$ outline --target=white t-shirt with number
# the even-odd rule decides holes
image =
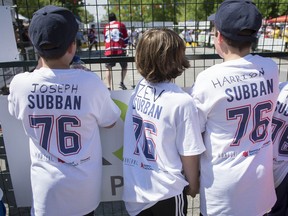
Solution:
[[[278,98],[276,107],[273,118],[272,125],[272,138],[274,150],[273,165],[274,175],[275,187],[277,188],[281,183],[287,174],[288,172],[288,97],[288,82],[284,82],[279,85],[280,92]]]
[[[93,73],[78,69],[53,70],[46,68],[41,68],[31,73],[26,72],[15,76],[10,84],[9,107],[9,112],[22,122],[26,133],[29,137],[31,161],[31,179],[33,200],[32,215],[64,215],[75,216],[84,215],[94,210],[98,205],[100,201],[102,173],[102,151],[99,131],[99,127],[111,126],[120,116],[120,110],[113,102],[107,89],[99,77]]]
[[[197,111],[192,98],[174,83],[167,82],[155,84],[149,83],[143,79],[138,84],[134,93],[131,98],[125,120],[123,172],[124,179],[123,198],[126,204],[126,208],[130,215],[135,215],[159,201],[173,197],[182,193],[183,189],[188,183],[185,179],[182,173],[182,165],[180,155],[188,156],[201,154],[205,149],[201,135],[198,120]]]
[[[204,142],[206,150],[201,156],[200,202],[201,212],[204,216],[208,215],[237,216],[253,216],[262,215],[272,207],[276,200],[274,188],[272,168],[272,160],[271,121],[278,93],[278,71],[276,63],[269,58],[265,58],[255,55],[248,55],[243,58],[227,61],[213,66],[200,73],[197,78],[194,86],[192,94],[198,109],[200,124],[204,133]]]

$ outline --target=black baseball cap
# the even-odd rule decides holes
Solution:
[[[248,0],[225,0],[220,6],[215,14],[215,18],[214,23],[217,29],[222,35],[231,40],[237,41],[248,42],[255,42],[257,39],[257,33],[260,28],[262,24],[262,16],[256,6],[252,1]],[[246,35],[240,34],[244,30],[251,30],[252,34]]]
[[[48,5],[40,9],[34,13],[29,27],[29,36],[31,41],[35,48],[38,52],[40,56],[53,59],[61,57],[64,55],[68,48],[75,39],[79,26],[74,15],[73,16],[72,12],[65,8],[52,5]]]

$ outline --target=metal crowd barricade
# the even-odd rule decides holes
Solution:
[[[213,23],[205,18],[215,12],[217,5],[223,1],[206,1],[203,3],[199,1],[185,0],[179,1],[171,0],[147,1],[143,0],[127,1],[119,1],[113,0],[107,1],[98,1],[84,0],[80,1],[70,0],[57,0],[58,4],[69,7],[73,10],[83,8],[82,20],[79,24],[85,36],[92,23],[96,24],[99,43],[99,50],[88,51],[87,40],[83,40],[80,48],[77,53],[89,69],[100,76],[105,83],[105,71],[106,73],[105,63],[113,61],[119,62],[123,61],[128,62],[128,70],[125,82],[128,89],[133,89],[141,77],[138,73],[134,62],[135,48],[131,46],[127,47],[127,57],[109,58],[104,56],[104,42],[103,30],[109,12],[115,12],[119,20],[124,22],[130,31],[133,27],[141,31],[151,28],[158,27],[172,28],[180,34],[186,28],[193,29],[193,45],[187,45],[186,55],[190,62],[191,68],[187,69],[180,77],[176,78],[174,82],[184,88],[192,86],[198,74],[205,69],[215,64],[223,61],[215,51],[213,43]],[[17,36],[24,26],[19,23],[29,23],[32,13],[43,5],[43,0],[1,0],[0,5],[10,6],[13,10],[15,18],[13,24],[15,28],[17,44],[20,56],[19,61],[0,62],[0,94],[7,95],[9,88],[9,84],[14,75],[27,71],[31,71],[37,64],[37,56],[34,52],[33,47],[24,45],[25,44],[21,37]],[[258,45],[253,52],[265,57],[271,57],[278,65],[279,69],[280,81],[287,81],[288,75],[288,53],[284,51],[285,42],[283,37],[276,38],[269,37],[264,30],[259,37]],[[18,208],[15,200],[3,138],[0,121],[0,186],[4,193],[3,200],[5,204],[9,215],[30,215],[30,208]],[[104,202],[96,209],[95,214],[106,216],[127,215],[123,202]],[[113,69],[112,78],[113,85],[112,90],[117,91],[121,91],[119,87],[121,69],[118,63]],[[189,215],[199,215],[199,196],[193,199],[189,198]],[[269,8],[271,3],[258,0],[253,1],[261,8]],[[284,7],[287,8],[288,4],[283,1],[279,0],[275,3],[278,8]],[[283,29],[287,23],[276,23],[263,23],[263,26],[274,25],[278,25]],[[94,13],[95,18],[93,22],[89,22],[89,17],[87,12]],[[197,21],[190,20],[192,15],[199,18]],[[181,17],[178,13],[179,7],[183,9]],[[170,13],[169,17],[165,13],[168,8]],[[157,13],[164,19],[159,21],[159,20]],[[27,18],[20,13],[26,12]],[[99,22],[94,21],[101,17]],[[51,4],[57,1],[50,1]],[[191,11],[192,7],[196,11]],[[200,8],[198,12],[195,8]],[[150,18],[147,15],[152,14]]]

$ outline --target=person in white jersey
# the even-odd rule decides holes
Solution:
[[[192,45],[193,40],[192,35],[192,30],[187,30],[186,27],[185,28],[181,33],[185,42],[186,42],[186,46],[188,43],[191,47]]]
[[[283,82],[285,83],[280,83],[279,87],[280,91],[277,102],[276,108],[273,116],[272,123],[272,130],[273,152],[274,153],[273,160],[274,181],[276,190],[277,200],[275,204],[267,215],[270,216],[288,216],[288,148],[287,144],[288,132],[288,82]]]
[[[187,215],[187,195],[195,196],[199,189],[199,156],[205,149],[201,135],[197,113],[197,110],[191,97],[172,81],[190,66],[188,61],[185,57],[185,44],[179,35],[171,29],[150,29],[143,34],[136,48],[135,60],[138,71],[144,78],[138,83],[129,103],[125,121],[124,133],[123,178],[124,176],[123,198],[127,210],[130,215],[151,216],[162,216]]]
[[[24,130],[29,138],[31,162],[31,181],[33,200],[31,211],[31,215],[42,216],[74,216],[93,215],[100,201],[102,170],[102,156],[99,127],[112,127],[120,116],[120,111],[111,98],[109,92],[100,78],[92,72],[79,69],[70,69],[69,65],[75,54],[76,48],[76,34],[78,30],[78,25],[73,14],[68,10],[62,7],[48,5],[35,12],[32,18],[29,29],[29,36],[40,57],[40,61],[37,68],[31,73],[27,72],[16,75],[10,84],[9,105],[9,112],[23,123]]]
[[[257,40],[257,33],[262,23],[262,16],[253,2],[246,0],[225,0],[219,7],[215,15],[215,35],[214,42],[217,53],[223,58],[224,62],[215,65],[203,71],[197,76],[192,93],[194,99],[198,109],[200,123],[203,133],[204,142],[206,150],[200,157],[200,210],[203,216],[262,216],[273,206],[276,200],[273,179],[273,149],[271,137],[271,122],[277,99],[279,78],[277,65],[272,59],[250,54],[252,43]]]

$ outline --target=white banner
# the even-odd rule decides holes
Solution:
[[[7,96],[0,96],[0,123],[3,131],[4,141],[10,173],[16,201],[18,207],[26,207],[31,206],[32,196],[30,178],[30,164],[31,164],[29,152],[29,142],[21,123],[9,114]],[[122,199],[123,178],[122,175],[122,159],[123,137],[123,131],[125,115],[126,115],[127,105],[132,92],[132,90],[128,90],[124,91],[112,91],[111,94],[112,98],[121,110],[121,117],[116,126],[110,129],[101,129],[100,131],[103,153],[103,174],[102,197],[102,201],[117,201]]]
[[[17,48],[15,35],[14,33],[12,17],[11,12],[11,7],[9,6],[0,6],[0,36],[1,34],[0,41],[0,48],[1,52],[0,53],[0,62],[7,62],[12,61],[19,60],[19,53]]]

